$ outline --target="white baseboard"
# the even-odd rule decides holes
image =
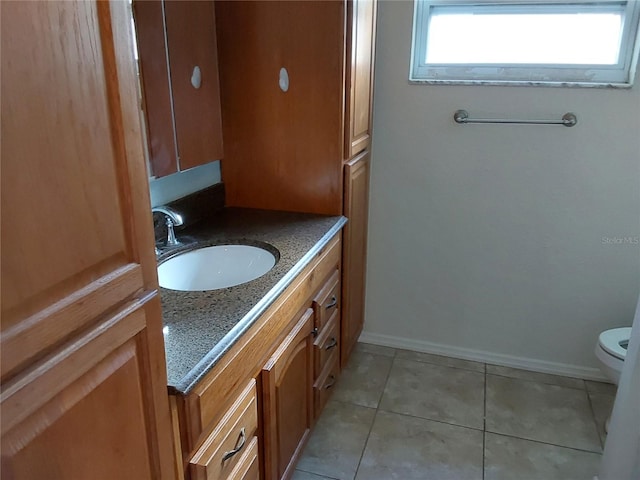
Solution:
[[[568,364],[559,363],[509,355],[434,343],[425,341],[372,333],[364,331],[358,341],[378,345],[440,355],[492,364],[551,374],[598,381],[608,381],[599,369]]]

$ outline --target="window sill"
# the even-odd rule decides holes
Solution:
[[[497,86],[526,87],[553,87],[576,88],[616,89],[630,89],[634,85],[627,83],[609,83],[577,82],[570,82],[532,81],[480,80],[467,80],[423,79],[409,79],[408,82],[411,85],[447,85],[470,86]]]

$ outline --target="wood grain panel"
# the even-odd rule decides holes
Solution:
[[[157,283],[151,247],[153,236],[142,146],[129,14],[125,5],[82,2],[2,2],[2,193],[2,332],[9,332],[24,320],[34,332],[40,324],[45,329],[32,338],[48,338],[48,346],[68,335],[93,315],[101,314],[107,305],[120,302],[143,287]],[[91,302],[77,307],[74,316],[63,320],[59,331],[52,324],[32,320],[49,316],[71,302],[80,300]],[[31,354],[25,351],[5,365],[3,352],[3,377]],[[82,299],[83,294],[110,283],[118,286]],[[104,280],[123,274],[124,281]],[[130,275],[138,263],[143,264],[135,276]]]
[[[370,154],[366,151],[345,165],[345,215],[349,220],[344,230],[342,284],[342,296],[341,363],[342,369],[346,365],[351,351],[358,339],[364,323],[365,291],[367,239],[368,209],[369,164]]]
[[[52,347],[86,324],[103,314],[115,304],[122,302],[139,289],[143,283],[140,266],[135,264],[129,264],[103,277],[66,297],[47,308],[16,324],[4,331],[0,341],[3,377],[21,367],[29,360],[48,351]]]
[[[147,434],[155,409],[146,392],[154,390],[143,358],[147,353],[146,314],[139,301],[132,304],[104,323],[4,386],[1,396],[2,414],[2,478],[64,480],[131,478],[147,479],[164,477],[157,459],[157,446]]]
[[[182,441],[180,427],[180,412],[178,404],[178,399],[175,395],[170,395],[169,400],[171,412],[172,429],[173,437],[173,445],[175,461],[175,480],[185,480],[185,472],[186,466],[183,461],[182,448]]]
[[[50,290],[90,268],[94,280],[126,262],[127,242],[123,231],[115,161],[117,155],[110,135],[112,119],[107,96],[107,80],[115,66],[105,63],[99,31],[97,5],[93,2],[3,2],[2,7],[2,208],[2,249],[13,254],[2,256],[2,311],[16,309],[41,292]],[[52,292],[51,297],[61,298],[72,289],[66,284],[63,292]],[[3,316],[3,326],[16,318]]]
[[[263,390],[263,412],[265,464],[265,476],[272,480],[289,478],[310,432],[313,419],[313,402],[312,395],[313,373],[312,348],[313,309],[308,308],[290,331],[285,339],[264,367],[262,376]]]
[[[161,1],[134,0],[133,4],[144,106],[151,173],[154,177],[161,177],[177,172],[177,147],[175,142],[173,118],[166,44],[163,5]]]
[[[350,41],[348,45],[348,57],[350,61],[350,65],[347,75],[347,90],[349,94],[346,117],[345,158],[351,158],[369,146],[371,133],[373,80],[374,76],[375,33],[376,25],[376,0],[348,0],[349,18],[348,22],[349,28],[348,37]]]
[[[314,1],[217,1],[216,5],[225,156],[222,166],[228,205],[330,214],[341,214],[342,179],[339,165],[342,159],[344,84],[344,2],[318,0]],[[285,93],[278,87],[279,71],[283,67],[289,71],[289,90]]]
[[[216,32],[214,2],[210,1],[165,1],[166,24],[174,108],[176,134],[178,147],[180,171],[223,158],[222,120],[221,119]],[[195,89],[191,83],[192,72],[195,66],[200,66],[202,82],[200,89]]]

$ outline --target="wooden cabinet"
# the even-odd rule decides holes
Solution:
[[[221,159],[223,155],[223,150],[214,2],[210,0],[198,1],[185,1],[169,0],[151,1],[137,0],[133,2],[147,130],[149,159],[153,176],[159,177]]]
[[[332,387],[312,390],[317,383],[315,339],[324,338],[323,348],[330,347],[331,359],[325,360],[335,383],[338,373],[338,347],[331,347],[331,337],[339,334],[336,321],[339,317],[339,283],[342,248],[341,236],[337,235],[323,247],[297,277],[188,394],[172,396],[179,433],[177,437],[181,459],[190,478],[255,478],[256,469],[261,470],[263,480],[288,479],[322,405],[315,403],[316,391],[323,392],[320,401],[326,401]],[[258,460],[253,461],[246,458],[251,448],[245,445],[245,452],[236,465],[225,466],[224,475],[211,477],[208,472],[219,472],[210,468],[220,463],[215,461],[215,439],[228,437],[219,432],[233,431],[229,438],[238,440],[239,423],[224,419],[237,418],[228,412],[244,410],[237,407],[240,398],[246,397],[247,383],[256,385],[258,412],[257,444]],[[313,333],[323,315],[320,305],[329,316],[316,338]],[[231,423],[238,426],[229,430],[219,426]],[[251,429],[246,429],[246,444],[250,444],[249,438]],[[333,296],[338,296],[336,305],[331,305]]]
[[[319,0],[239,1],[216,1],[222,106],[224,120],[225,158],[222,164],[222,176],[225,182],[227,205],[232,206],[331,214],[340,214],[342,182],[340,167],[342,150],[344,19],[344,2]],[[281,69],[286,69],[289,89],[282,90],[279,83]]]
[[[375,0],[354,0],[334,1],[317,0],[313,1],[217,1],[216,6],[218,24],[222,103],[226,156],[222,164],[228,205],[235,206],[346,215],[349,219],[344,238],[344,275],[342,279],[342,366],[346,363],[350,351],[362,329],[364,318],[364,288],[368,202],[369,148],[371,143],[373,79],[377,4]],[[282,67],[288,72],[288,90],[281,89],[278,80]]]
[[[344,230],[342,291],[343,297],[341,333],[342,338],[340,363],[344,367],[364,325],[368,200],[369,169],[372,120],[372,103],[377,2],[373,0],[353,0],[348,2],[349,49],[348,58],[350,62],[347,87],[348,99],[346,103],[345,138],[345,158],[348,159],[344,166],[343,214],[350,220]]]
[[[314,415],[312,394],[313,372],[312,332],[314,323],[313,309],[308,308],[264,367],[262,372],[264,415],[265,476],[271,479],[290,478],[310,432]]]
[[[2,477],[9,479],[96,479],[133,478],[140,479],[173,478],[172,464],[162,466],[166,460],[159,456],[161,444],[167,444],[171,433],[165,428],[155,430],[154,408],[162,408],[156,415],[168,409],[164,389],[157,386],[148,360],[150,315],[158,315],[157,304],[146,308],[140,305],[144,301],[134,300],[113,316],[72,341],[3,387],[2,410]],[[163,438],[154,438],[158,433],[165,433]],[[149,398],[152,393],[159,396]]]
[[[1,419],[2,478],[19,479],[174,479],[170,416],[166,392],[166,374],[151,220],[142,142],[129,7],[125,2],[78,1],[74,2],[1,2],[2,21],[2,222]]]
[[[352,0],[347,3],[348,12],[347,51],[347,79],[346,90],[347,94],[345,122],[345,158],[350,159],[360,152],[369,147],[371,139],[372,102],[374,57],[375,52],[376,0]]]
[[[228,205],[340,215],[343,205],[343,162],[369,146],[376,6],[374,0],[242,1],[231,1],[216,1],[222,105],[224,119],[225,159],[222,163]],[[287,71],[288,87],[284,92],[279,83],[281,68]]]
[[[358,339],[364,324],[367,236],[369,163],[370,153],[365,151],[345,165],[345,199],[344,214],[350,219],[344,230],[343,257],[343,281],[342,338],[341,361],[343,367],[346,363],[350,353]]]

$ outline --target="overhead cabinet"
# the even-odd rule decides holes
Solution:
[[[370,146],[371,136],[373,73],[375,42],[376,2],[369,0],[354,0],[347,3],[348,14],[347,49],[347,62],[346,89],[348,97],[345,103],[346,112],[345,119],[345,159],[350,159]]]
[[[133,2],[146,125],[150,168],[152,176],[161,177],[223,158],[223,149],[214,1],[189,1],[167,0],[155,1],[137,0]]]
[[[376,4],[370,0],[342,1],[222,1],[216,2],[222,107],[224,120],[225,156],[222,166],[228,205],[329,214],[342,214],[343,181],[342,164],[369,146],[373,68],[373,50]]]

